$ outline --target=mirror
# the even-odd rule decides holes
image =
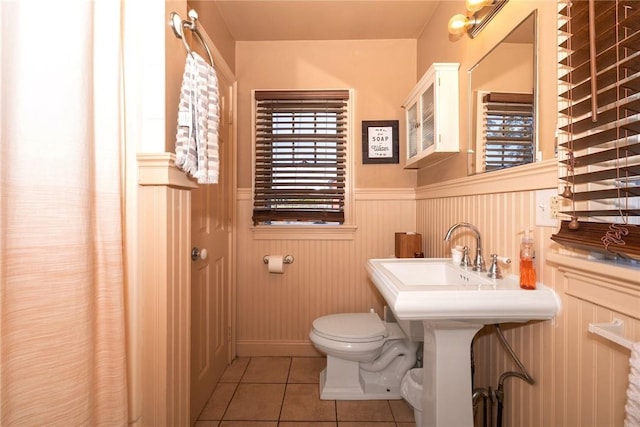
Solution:
[[[535,10],[511,31],[506,37],[495,46],[476,64],[469,69],[468,80],[468,171],[469,175],[503,169],[536,161],[537,143],[536,104],[537,64],[536,47],[537,31],[536,27],[537,15]]]

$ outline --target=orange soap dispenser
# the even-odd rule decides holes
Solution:
[[[520,260],[519,264],[520,268],[520,287],[523,289],[532,290],[536,289],[536,273],[533,261],[535,257],[534,242],[531,236],[531,230],[525,230],[520,246]]]

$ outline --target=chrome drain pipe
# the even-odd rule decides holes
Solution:
[[[493,394],[490,389],[479,388],[474,390],[472,397],[473,407],[473,417],[475,421],[477,413],[478,406],[480,399],[482,402],[482,427],[492,427],[493,422],[492,418],[493,408]]]

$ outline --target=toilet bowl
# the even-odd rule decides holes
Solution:
[[[320,373],[320,398],[324,400],[348,400],[401,399],[400,386],[405,373],[415,365],[417,357],[418,343],[409,340],[397,323],[383,322],[374,311],[367,313],[348,313],[328,315],[315,319],[309,337],[316,348],[327,355],[327,367]]]

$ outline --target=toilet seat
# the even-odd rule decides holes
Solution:
[[[387,337],[389,333],[385,325],[376,313],[339,313],[320,317],[313,321],[313,329],[316,335],[331,340],[345,342],[358,343],[373,342],[382,340]]]

